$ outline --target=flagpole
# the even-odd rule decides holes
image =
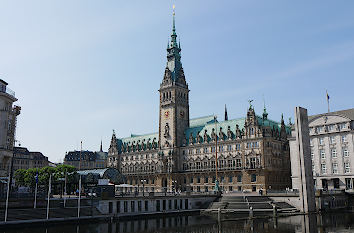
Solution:
[[[78,219],[80,216],[80,206],[81,202],[80,204],[81,198],[81,186],[82,178],[80,173],[79,184],[79,191],[78,206]],[[82,140],[81,142],[80,154],[79,165],[79,172],[81,169],[81,161],[82,145]]]
[[[51,178],[52,174],[50,174],[49,181],[48,193],[47,208],[47,221],[49,218],[49,210],[50,200],[51,186]]]
[[[81,181],[81,176],[80,174],[79,185],[79,191],[78,206],[78,219],[80,216],[80,206],[81,202],[80,204],[81,194],[81,185],[82,179]]]
[[[37,201],[37,197],[38,183],[38,171],[37,169],[36,178],[35,176],[36,181],[35,190],[34,205],[34,209],[36,209]]]
[[[65,168],[65,175],[64,190],[64,209],[66,206],[66,200],[67,190],[66,185],[67,187],[67,173]]]
[[[5,213],[5,217],[4,221],[7,222],[8,210],[9,199],[10,187],[10,172],[9,175],[7,185],[7,189],[6,204]]]
[[[329,101],[329,96],[327,90],[326,91],[326,96],[328,108],[328,114],[330,112]]]

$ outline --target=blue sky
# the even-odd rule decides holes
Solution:
[[[286,119],[293,116],[294,107],[299,105],[307,108],[310,114],[327,112],[325,93],[327,88],[331,99],[331,111],[353,108],[354,90],[354,1],[347,0],[339,1],[320,0],[308,1],[273,0],[263,1],[235,0],[230,1],[182,0],[175,1],[161,0],[149,1],[87,0],[77,1],[2,0],[0,4],[0,77],[9,83],[9,87],[15,91],[22,112],[18,119],[17,139],[30,150],[43,152],[53,162],[62,161],[66,151],[77,149],[83,139],[83,149],[98,150],[101,138],[107,151],[113,128],[120,137],[157,131],[159,99],[157,90],[162,79],[166,62],[166,48],[172,25],[172,5],[176,4],[176,26],[182,49],[182,61],[190,91],[190,113],[192,117],[216,114],[223,116],[224,104],[227,104],[229,119],[245,116],[249,99],[254,99],[256,113],[262,114],[264,96],[270,119],[279,120],[283,112]]]

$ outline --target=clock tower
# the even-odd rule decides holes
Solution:
[[[167,50],[167,63],[163,79],[159,89],[160,95],[159,128],[159,141],[161,150],[164,154],[168,153],[171,155],[176,153],[176,148],[182,146],[185,137],[184,133],[185,129],[189,127],[189,92],[188,85],[186,82],[184,73],[181,62],[181,48],[176,39],[177,37],[175,26],[175,13],[173,13],[173,27],[171,37],[171,42],[168,43]]]

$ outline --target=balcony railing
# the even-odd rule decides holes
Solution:
[[[2,89],[1,87],[0,92],[6,93],[14,97],[15,97],[15,92],[9,88],[7,87],[3,88]]]

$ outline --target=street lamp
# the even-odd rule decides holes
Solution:
[[[141,183],[143,184],[143,197],[144,195],[145,187],[144,183],[145,185],[146,179],[141,179]]]

